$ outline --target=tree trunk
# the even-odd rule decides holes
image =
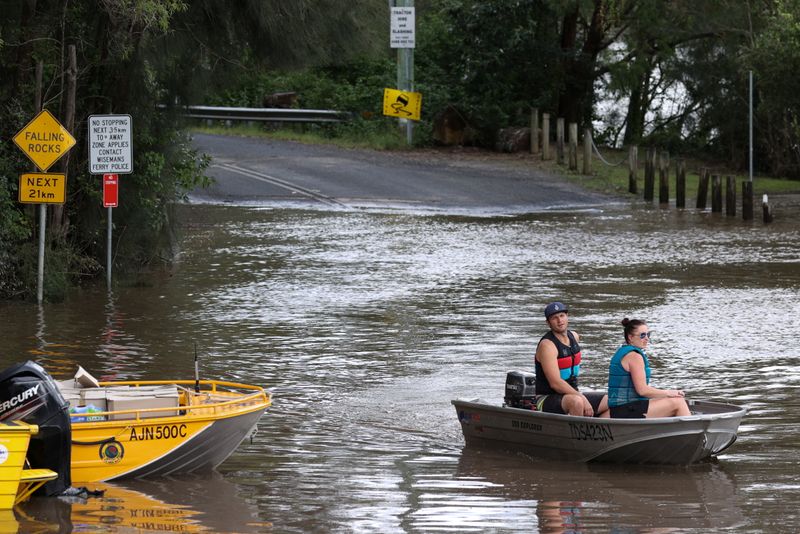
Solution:
[[[76,45],[70,45],[67,47],[68,65],[64,73],[66,81],[66,97],[64,105],[64,114],[62,118],[65,129],[73,135],[73,137],[80,138],[74,130],[75,124],[76,95],[77,81],[77,66]],[[54,205],[53,214],[51,221],[51,229],[54,237],[62,239],[66,236],[68,229],[68,221],[66,220],[64,206],[63,204]],[[65,175],[68,173],[70,157],[70,152],[66,152],[59,163],[59,168]]]
[[[649,83],[652,72],[652,68],[648,66],[632,89],[629,100],[626,120],[627,124],[622,144],[627,146],[640,144],[644,131],[644,124],[649,100],[648,96],[649,90]]]
[[[561,43],[563,56],[564,89],[559,98],[559,116],[564,118],[568,122],[574,122],[585,125],[591,120],[591,112],[593,101],[593,84],[595,77],[596,60],[599,53],[605,47],[603,40],[606,31],[605,27],[607,6],[605,0],[595,0],[591,22],[585,33],[586,37],[580,52],[576,47],[578,18],[579,14],[577,5],[575,10],[565,15],[563,22]]]

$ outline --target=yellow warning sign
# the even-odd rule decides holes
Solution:
[[[383,114],[389,116],[420,121],[421,101],[422,97],[421,93],[385,88],[384,91],[383,110]]]
[[[66,185],[66,175],[55,173],[28,173],[20,175],[19,192],[19,202],[26,203],[42,203],[63,204],[65,201]]]
[[[75,139],[58,121],[49,111],[43,110],[12,138],[16,144],[40,170],[46,171],[75,145]]]

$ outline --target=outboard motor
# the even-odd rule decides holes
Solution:
[[[70,464],[71,460],[71,425],[67,402],[63,397],[51,376],[39,365],[30,360],[7,369],[0,373],[0,421],[20,420],[26,423],[38,425],[39,433],[31,437],[27,457],[32,468],[47,468],[59,474],[57,478],[44,484],[36,493],[40,495],[52,496],[61,494],[71,486]]]
[[[535,374],[521,371],[509,371],[507,375],[505,386],[505,393],[504,402],[506,406],[510,407],[535,410]]]

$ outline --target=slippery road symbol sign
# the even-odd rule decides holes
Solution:
[[[383,114],[389,116],[414,120],[420,120],[421,101],[422,96],[421,93],[406,91],[400,91],[395,89],[385,88],[384,91],[383,110]]]

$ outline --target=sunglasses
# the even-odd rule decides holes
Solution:
[[[639,334],[639,338],[643,340],[646,338],[648,339],[651,337],[651,333],[649,331],[647,332],[643,332]]]

